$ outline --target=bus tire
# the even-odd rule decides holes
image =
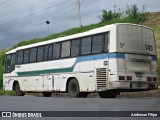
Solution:
[[[44,97],[50,97],[52,94],[52,92],[44,92],[42,93]]]
[[[102,91],[104,92],[99,92],[99,96],[102,98],[115,98],[117,95],[117,93],[113,91]]]
[[[71,98],[72,97],[80,97],[80,92],[79,85],[78,81],[74,78],[72,79],[71,79],[68,85],[68,92]]]
[[[20,86],[18,82],[16,82],[14,86],[14,89],[16,93],[16,96],[24,96],[26,94],[20,90]]]

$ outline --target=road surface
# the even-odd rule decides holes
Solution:
[[[130,99],[126,98],[104,99],[96,97],[92,98],[79,98],[59,97],[51,97],[47,98],[43,97],[25,96],[24,97],[14,96],[0,96],[0,111],[160,111],[160,98],[157,97],[153,98],[137,98],[139,99],[133,98]],[[64,119],[67,120],[73,120],[78,119],[76,120],[81,120],[85,119],[86,120],[90,119],[95,120],[104,120],[108,118],[104,117],[90,117],[86,118],[70,117],[61,117],[55,118],[38,118],[44,120],[48,119],[51,120],[57,119],[60,120]],[[114,119],[121,120],[125,120],[136,119],[140,120],[145,118],[140,117],[136,118],[116,117],[114,118],[112,117],[107,119],[112,120],[116,120]],[[160,118],[152,118],[146,117],[147,120],[154,119],[158,120]],[[11,120],[17,120],[17,118],[11,118]],[[22,118],[25,119],[29,120],[32,118]],[[0,120],[2,120],[5,118],[0,118]],[[34,120],[36,119],[35,117]]]

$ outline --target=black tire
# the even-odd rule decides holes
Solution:
[[[72,97],[85,97],[83,98],[87,97],[89,93],[85,92],[80,92],[79,85],[78,81],[74,78],[73,80],[72,78],[68,85],[68,92],[71,98]]]
[[[79,97],[80,95],[79,84],[77,80],[75,79],[71,79],[71,80],[68,85],[68,92],[71,98],[72,97]]]
[[[44,97],[50,97],[52,94],[52,92],[44,92],[42,93]]]
[[[99,92],[99,96],[102,98],[115,98],[116,97],[118,93],[114,91],[102,91],[104,92]]]
[[[16,83],[15,84],[14,89],[16,93],[17,96],[24,96],[26,94],[20,90],[20,86],[18,82]]]

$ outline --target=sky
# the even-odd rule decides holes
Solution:
[[[48,35],[48,26],[46,23],[47,20],[50,21],[49,28],[49,35],[52,34],[64,31],[68,29],[77,27],[79,26],[78,17],[78,0],[0,0],[0,49],[3,49],[8,48],[12,46],[21,41],[27,40],[35,38],[39,38],[44,37]],[[137,4],[139,8],[143,8],[142,7],[144,4],[146,8],[146,11],[151,12],[160,12],[160,0],[80,0],[81,4],[81,16],[82,26],[100,22],[99,18],[98,20],[98,15],[101,15],[103,9],[109,10],[113,10],[116,4],[117,8],[121,8],[125,9],[127,5],[136,4]]]

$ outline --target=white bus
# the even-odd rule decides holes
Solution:
[[[19,47],[10,51],[6,53],[5,62],[5,71],[3,81],[3,86],[4,90],[15,90],[18,96],[23,96],[27,92],[36,92],[43,93],[44,97],[49,97],[52,93],[57,92],[61,92],[68,93],[72,97],[87,97],[88,94],[96,92],[99,93],[99,96],[104,98],[111,97],[116,97],[120,92],[152,90],[157,89],[158,85],[157,72],[157,66],[156,45],[153,30],[150,28],[145,26],[133,24],[112,24],[85,32],[38,43]]]

